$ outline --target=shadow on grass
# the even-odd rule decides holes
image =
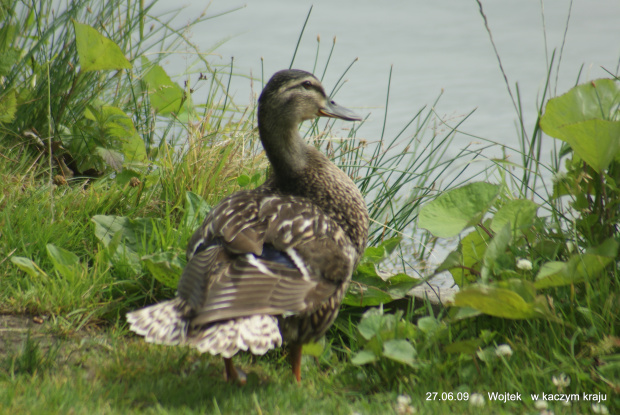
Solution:
[[[296,383],[290,371],[290,366],[281,351],[274,351],[264,357],[258,358],[243,354],[235,357],[235,363],[248,374],[248,382],[244,387],[226,382],[223,375],[224,368],[222,358],[208,355],[199,355],[190,349],[148,345],[133,339],[116,352],[110,363],[100,371],[101,389],[109,391],[109,397],[118,403],[118,410],[157,407],[174,412],[180,409],[211,413],[260,413],[264,411],[271,413],[308,413],[313,412],[350,413],[350,404],[345,397],[337,395],[332,377],[322,371],[311,361],[304,365],[304,378],[300,386]]]

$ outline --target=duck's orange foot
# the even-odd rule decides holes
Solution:
[[[289,346],[291,360],[292,372],[298,384],[302,383],[301,382],[301,371],[302,349],[302,345],[298,344],[293,344]]]

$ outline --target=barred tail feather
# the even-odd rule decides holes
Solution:
[[[282,345],[282,339],[276,318],[269,315],[254,315],[254,316],[239,318],[215,324],[204,330],[198,330],[187,338],[188,343],[202,353],[208,352],[214,355],[220,354],[226,358],[230,358],[240,350],[246,351],[249,349],[254,355],[263,355],[269,350]]]
[[[179,299],[160,303],[141,309],[126,314],[130,330],[144,337],[147,342],[165,345],[181,345],[186,344],[196,349],[201,353],[209,352],[213,355],[221,355],[226,358],[230,358],[239,351],[249,351],[256,355],[262,355],[271,349],[282,346],[282,340],[277,319],[269,315],[256,315],[219,322],[205,327],[196,327],[188,333],[189,322],[183,319],[178,307]]]
[[[180,312],[177,307],[179,303],[178,299],[159,303],[142,309],[127,313],[127,320],[129,324],[129,328],[137,334],[145,337],[146,341],[151,343],[167,345],[179,345],[185,343],[188,324],[182,317]]]

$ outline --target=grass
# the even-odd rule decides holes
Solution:
[[[352,408],[349,397],[336,395],[333,390],[340,381],[329,377],[310,366],[305,368],[308,380],[302,389],[289,379],[290,373],[284,367],[260,362],[252,365],[253,372],[245,389],[224,382],[222,376],[223,366],[219,359],[203,358],[184,349],[148,347],[142,341],[108,338],[104,344],[89,340],[71,348],[72,357],[63,357],[64,363],[51,377],[49,373],[39,373],[38,390],[33,390],[23,375],[0,393],[0,403],[15,413],[30,413],[34,411],[45,413],[72,409],[76,413],[219,413],[308,413],[312,412],[333,413],[349,413]],[[386,404],[377,398],[372,404],[365,403],[363,395],[357,395],[358,406],[382,412]],[[240,367],[247,368],[249,363],[247,358],[240,358]]]
[[[214,68],[200,55],[197,60],[208,77],[189,75],[188,89],[176,91],[183,97],[177,112],[159,113],[151,106],[158,98],[141,83],[154,66],[136,64],[143,53],[169,46],[194,48],[171,20],[153,19],[155,30],[145,35],[142,18],[150,10],[135,3],[111,2],[90,14],[88,1],[78,1],[68,14],[49,19],[50,2],[40,1],[34,17],[13,6],[3,17],[8,27],[27,20],[32,37],[0,31],[0,47],[10,59],[11,50],[26,51],[39,66],[16,60],[3,75],[0,104],[11,110],[10,97],[18,97],[14,114],[0,122],[0,413],[164,413],[343,413],[477,413],[541,413],[530,394],[569,392],[580,395],[601,392],[611,414],[618,406],[618,306],[620,282],[615,267],[575,284],[535,291],[549,306],[554,318],[507,319],[484,315],[462,317],[459,308],[404,299],[386,304],[383,316],[368,307],[345,307],[322,344],[309,346],[303,361],[301,386],[293,382],[286,350],[275,350],[260,358],[242,353],[234,359],[250,376],[244,389],[223,381],[223,360],[186,349],[148,345],[126,331],[125,312],[174,295],[174,288],[157,277],[157,266],[169,266],[172,274],[181,267],[184,247],[206,205],[212,205],[232,191],[261,184],[268,168],[255,131],[255,108],[237,108],[225,92],[234,67]],[[567,176],[578,177],[570,203],[561,202],[536,184],[546,180],[536,172],[557,169],[567,152],[556,154],[549,168],[540,162],[537,148],[544,137],[537,126],[531,137],[521,130],[522,169],[496,160],[475,174],[464,168],[446,178],[457,167],[483,160],[490,143],[480,148],[465,147],[450,160],[444,154],[460,125],[446,129],[432,110],[435,104],[420,109],[396,136],[365,143],[354,138],[359,124],[345,131],[331,121],[318,121],[307,128],[307,136],[349,174],[365,195],[372,218],[370,245],[380,250],[395,237],[403,238],[392,255],[394,268],[426,277],[434,270],[428,255],[442,241],[415,227],[419,209],[442,192],[479,178],[499,181],[504,191],[489,216],[518,197],[540,198],[548,215],[530,224],[532,238],[512,240],[501,254],[500,270],[520,279],[523,288],[535,280],[535,271],[548,261],[567,261],[570,256],[598,246],[597,237],[579,230],[587,224],[587,198],[582,198],[583,174],[594,175],[583,166],[572,167]],[[126,49],[132,33],[133,73],[97,76],[65,69],[76,58],[72,33],[66,31],[70,17],[89,23]],[[132,225],[120,230],[119,240],[99,238],[93,217],[104,215]],[[580,399],[567,408],[558,402],[548,402],[548,409],[558,413],[591,413],[593,402]],[[121,168],[83,144],[97,141],[103,150],[122,149]],[[198,85],[210,90],[205,103],[192,103],[190,87]],[[488,392],[521,393],[522,401],[491,401]],[[516,258],[532,258],[534,270],[528,274],[509,263]],[[93,120],[83,116],[86,109],[117,115]],[[158,254],[170,255],[150,269],[143,258]],[[473,393],[483,394],[486,404],[480,408],[471,404]],[[571,379],[570,386],[557,386],[553,381],[563,373]],[[131,152],[137,136],[145,152],[138,157]],[[129,118],[136,134],[118,133]],[[131,23],[117,33],[119,15]],[[126,118],[102,105],[101,101],[132,117]],[[323,69],[315,62],[315,74],[326,71],[333,49]],[[617,191],[609,186],[605,199],[612,200]],[[44,145],[38,143],[28,131],[34,128]],[[94,169],[96,174],[85,175],[86,167]],[[37,111],[26,111],[28,105],[37,105]]]

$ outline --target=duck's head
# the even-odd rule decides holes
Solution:
[[[322,116],[336,118],[351,121],[361,121],[360,117],[350,110],[337,104],[327,96],[321,83],[315,76],[308,72],[300,70],[283,70],[274,74],[265,87],[259,98],[259,123],[272,116],[276,116],[279,124],[297,125],[303,121]]]

